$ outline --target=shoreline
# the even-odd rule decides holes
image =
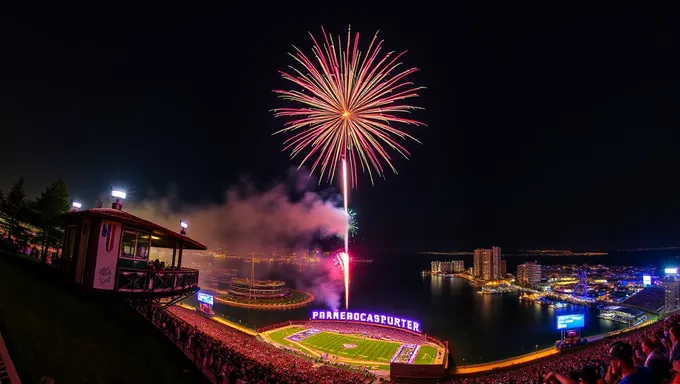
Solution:
[[[499,369],[504,369],[538,360],[562,353],[554,346],[533,352],[508,358],[480,364],[475,364],[460,366],[456,365],[448,372],[453,375],[468,375],[491,371]],[[660,319],[660,315],[650,314],[657,318],[653,320],[648,320],[635,326],[631,326],[618,330],[591,336],[584,336],[589,340],[585,347],[592,342],[629,332],[636,329],[646,327],[654,323]]]

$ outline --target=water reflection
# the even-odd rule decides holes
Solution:
[[[621,324],[599,319],[595,310],[581,307],[574,307],[556,311],[544,306],[520,302],[517,294],[480,294],[463,279],[424,276],[420,274],[421,267],[410,268],[399,263],[374,263],[355,265],[353,272],[350,302],[350,310],[393,314],[420,320],[424,332],[450,342],[450,353],[458,363],[462,363],[462,356],[466,357],[466,364],[478,363],[481,356],[485,362],[517,355],[523,347],[525,353],[535,349],[535,344],[542,348],[550,346],[561,336],[556,329],[556,314],[587,311],[584,335],[588,336],[623,328]],[[289,311],[257,311],[216,305],[214,309],[216,313],[237,321],[260,327],[290,320],[300,320],[309,319],[309,310],[329,307],[327,302],[319,298],[316,302],[306,308]],[[261,278],[281,278],[296,287],[301,277],[283,273],[281,267],[274,268],[257,265],[256,272],[261,271]]]

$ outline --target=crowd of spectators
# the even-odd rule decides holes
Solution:
[[[666,382],[671,379],[673,360],[680,368],[680,346],[678,340],[680,336],[680,315],[675,315],[662,321],[609,338],[593,342],[582,349],[567,353],[563,353],[501,372],[494,372],[481,376],[456,378],[445,383],[448,384],[494,384],[498,383],[535,384],[558,382],[595,384],[600,383],[612,384],[620,382],[614,377],[606,378],[609,368],[608,361],[614,346],[624,344],[630,348],[634,365],[644,371],[650,371],[654,378],[644,382],[652,384]],[[673,379],[672,384],[680,383],[680,372]]]
[[[258,339],[212,320],[195,311],[176,306],[164,310],[155,306],[146,306],[137,309],[174,341],[182,346],[184,350],[193,352],[194,359],[198,367],[213,372],[217,379],[218,384],[331,384],[358,384],[371,382],[376,378],[370,372],[339,364],[332,364],[321,360],[313,361],[307,358],[297,355],[290,351],[277,348]]]
[[[646,309],[653,312],[659,312],[663,307],[665,303],[665,293],[663,288],[659,287],[647,287],[624,301],[624,304]]]
[[[426,338],[422,335],[397,329],[353,322],[337,321],[310,321],[305,324],[306,328],[311,328],[347,334],[358,334],[365,335],[372,338],[392,340],[404,343],[419,344],[423,344],[427,343]]]

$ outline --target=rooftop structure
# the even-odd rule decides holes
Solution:
[[[113,292],[130,296],[143,296],[156,299],[169,298],[174,302],[197,291],[199,270],[182,267],[183,250],[206,250],[204,245],[186,236],[121,210],[122,206],[118,201],[113,208],[96,208],[68,213],[62,216],[66,226],[63,257],[70,262],[70,273],[73,281],[85,291]],[[170,266],[151,262],[150,258],[151,248],[166,248],[173,249],[172,261]]]

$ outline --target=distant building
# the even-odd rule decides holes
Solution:
[[[521,284],[536,284],[540,282],[542,277],[542,267],[534,262],[528,262],[517,266],[517,281]]]
[[[456,261],[431,261],[431,273],[456,273],[464,271],[464,263],[461,259]]]
[[[501,270],[501,248],[493,246],[492,249],[474,249],[474,276],[486,280],[498,280],[502,277]]]
[[[476,277],[480,277],[480,279],[482,275],[483,257],[483,249],[476,249],[474,250],[473,259],[473,276]]]
[[[680,303],[679,298],[680,288],[679,290],[680,281],[671,280],[669,281],[664,281],[663,283],[665,291],[664,298],[664,312],[670,312],[678,309]]]
[[[502,278],[501,269],[501,247],[493,246],[491,250],[492,257],[491,260],[491,273],[490,280],[498,280]]]
[[[501,278],[505,278],[507,275],[507,264],[506,260],[501,260],[500,267],[500,272]]]

